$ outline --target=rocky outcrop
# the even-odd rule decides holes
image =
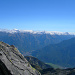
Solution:
[[[0,75],[42,75],[37,71],[35,71],[37,70],[33,68],[23,56],[17,49],[15,46],[11,45],[11,46],[3,42],[0,42]]]

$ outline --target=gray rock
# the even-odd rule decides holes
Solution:
[[[11,75],[42,75],[37,71],[28,63],[28,61],[24,58],[24,56],[20,53],[15,46],[12,45],[11,46],[3,42],[0,42],[0,60],[6,67],[9,72],[9,73],[11,73]],[[7,74],[7,75],[10,75],[10,74]],[[0,75],[2,75],[0,74]],[[3,70],[3,69],[2,69]],[[6,74],[5,74],[6,75]]]

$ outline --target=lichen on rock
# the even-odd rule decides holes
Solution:
[[[11,45],[11,46],[3,42],[0,42],[0,58],[1,62],[5,65],[7,69],[10,74],[9,75],[11,74],[12,75],[42,75],[36,70],[32,69],[31,65],[28,63],[28,62],[24,57],[18,50],[14,45]],[[29,64],[30,66],[27,65]],[[4,73],[3,69],[2,70]],[[9,74],[5,74],[7,75]],[[1,67],[1,66],[0,65],[0,67]]]

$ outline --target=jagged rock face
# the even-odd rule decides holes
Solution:
[[[28,62],[17,49],[17,48],[12,45],[11,46],[5,43],[1,42],[0,43],[0,60],[2,64],[3,62],[2,67],[5,65],[5,68],[9,71],[5,74],[6,73],[3,74],[3,72],[5,72],[4,69],[2,68],[0,68],[0,72],[1,74],[0,75],[2,74],[4,75],[4,74],[7,75],[42,75],[40,73],[33,68],[31,66]],[[0,66],[1,67],[1,64]],[[8,73],[9,74],[7,74],[7,73]]]

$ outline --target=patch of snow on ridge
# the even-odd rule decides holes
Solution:
[[[53,35],[71,35],[71,34],[67,32],[63,32],[53,31],[46,31],[45,33]]]
[[[12,33],[12,34],[17,33],[26,33],[39,34],[44,34],[57,35],[75,35],[74,33],[63,32],[53,31],[39,31],[27,30],[22,30],[14,29],[10,30],[4,29],[0,29],[1,32]]]
[[[0,29],[1,32],[12,33],[16,33],[20,32],[18,33],[22,32],[23,33],[28,32],[32,33],[34,31],[30,30],[22,30],[14,29],[10,30],[4,29]]]
[[[19,33],[17,32],[21,33],[30,32],[28,33],[33,33],[33,31],[31,30],[19,30],[17,29],[15,30],[16,29],[12,30],[14,32]]]

